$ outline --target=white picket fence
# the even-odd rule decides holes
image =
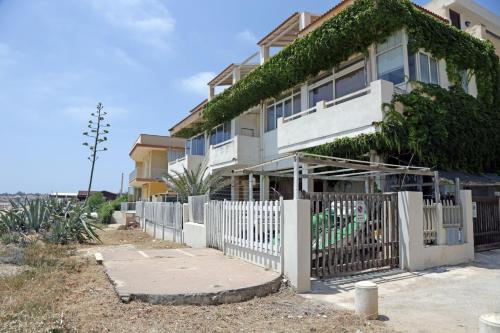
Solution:
[[[443,228],[463,228],[462,210],[460,205],[456,205],[450,200],[445,200],[442,202],[443,216]]]
[[[182,243],[183,242],[182,229],[183,225],[182,212],[182,204],[177,202],[136,202],[136,216],[139,217],[140,224],[144,231],[156,238],[159,239]]]
[[[424,220],[423,222],[423,226],[424,244],[427,245],[436,244],[437,240],[438,216],[438,205],[431,200],[424,200],[423,211]]]
[[[237,257],[261,266],[280,272],[282,271],[283,217],[283,201],[244,201],[240,202],[232,201],[211,201],[205,205],[205,222],[207,230],[207,240],[208,246],[220,249],[226,254]]]

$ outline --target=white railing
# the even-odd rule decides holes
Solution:
[[[445,200],[442,202],[443,218],[443,228],[463,228],[462,210],[460,205],[456,205],[450,200]]]
[[[436,244],[437,240],[438,226],[438,205],[430,200],[424,200],[423,211],[423,215],[424,219],[423,224],[423,228],[424,244],[427,245]]]
[[[329,101],[320,101],[314,106],[310,108],[295,114],[283,118],[283,122],[285,123],[307,115],[323,109],[329,108],[347,101],[370,93],[371,91],[370,85],[368,87],[349,94],[333,100]]]
[[[241,135],[237,135],[230,139],[215,145],[210,146],[208,157],[208,167],[215,169],[225,167],[231,165],[241,164],[248,165],[257,164],[259,161],[259,137],[254,137]]]
[[[316,111],[317,106],[314,106],[310,108],[302,111],[298,113],[283,118],[283,122],[286,123],[286,122],[294,120],[307,115]]]
[[[281,273],[283,219],[282,214],[283,201],[245,201],[241,202],[231,201],[218,202],[212,201],[206,204],[207,239],[210,246],[223,249],[225,254],[238,257],[263,267],[269,268]]]
[[[183,242],[182,231],[183,225],[182,204],[178,202],[171,203],[163,202],[136,202],[136,216],[139,217],[141,228],[146,232],[155,238],[165,240],[182,243]]]
[[[165,168],[150,168],[138,167],[132,171],[129,176],[129,182],[130,182],[137,179],[160,179],[166,175],[167,173],[167,169]]]
[[[136,203],[134,202],[122,202],[121,205],[121,212],[131,211],[135,211],[136,209]]]

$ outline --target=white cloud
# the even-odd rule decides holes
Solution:
[[[257,43],[257,38],[250,30],[246,29],[246,30],[240,32],[236,35],[237,39],[243,42],[249,42],[253,44]]]
[[[206,84],[215,77],[215,73],[211,72],[200,72],[186,78],[181,79],[181,85],[185,90],[201,95],[207,95],[208,89]]]
[[[142,40],[152,45],[163,48],[168,45],[166,37],[175,30],[175,21],[164,4],[157,0],[90,0],[92,5],[96,11],[102,14],[108,23],[120,28],[125,29],[134,34]]]

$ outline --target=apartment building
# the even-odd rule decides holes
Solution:
[[[247,199],[251,192],[262,200],[278,195],[288,198],[292,197],[292,179],[263,175],[254,180],[236,170],[272,161],[262,166],[261,171],[271,171],[277,174],[292,167],[290,160],[280,160],[282,156],[346,137],[352,137],[377,131],[377,124],[385,118],[381,105],[391,101],[394,95],[412,91],[411,80],[435,84],[447,89],[450,85],[444,60],[439,60],[423,50],[411,53],[408,46],[408,36],[404,29],[398,31],[381,43],[374,43],[364,52],[352,55],[341,64],[282,93],[280,97],[263,101],[258,105],[209,131],[187,138],[184,156],[169,163],[169,170],[182,171],[184,167],[189,170],[200,166],[208,168],[209,172],[220,172],[231,178],[231,199]],[[208,83],[208,98],[191,110],[187,116],[170,129],[170,135],[176,136],[184,129],[193,127],[199,122],[206,103],[225,87],[229,87],[243,78],[259,65],[267,61],[282,48],[312,32],[354,2],[350,0],[340,3],[321,15],[307,12],[298,12],[291,15],[257,43],[258,51],[240,63],[229,65]],[[481,39],[489,39],[496,47],[499,42],[499,17],[471,1],[461,0],[435,0],[423,7],[415,6],[420,10],[442,21],[453,25]],[[308,191],[329,190],[347,192],[364,192],[365,186],[364,182],[349,181],[332,184],[325,181],[308,182],[305,178],[302,183],[302,189]],[[473,96],[477,95],[475,77],[469,78],[464,72],[463,89]],[[379,156],[371,156],[371,160],[378,160]],[[248,191],[250,185],[254,191]]]
[[[185,139],[158,135],[140,134],[134,143],[129,155],[134,162],[134,169],[129,176],[129,193],[132,197],[134,201],[164,201],[168,195],[172,195],[162,179],[168,172],[168,162],[175,160],[184,155]]]

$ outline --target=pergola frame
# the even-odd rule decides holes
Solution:
[[[256,175],[289,178],[293,178],[293,194],[294,199],[299,199],[300,195],[299,188],[299,183],[300,179],[308,179],[354,181],[365,181],[365,185],[376,176],[403,175],[428,176],[434,177],[434,181],[433,185],[437,194],[439,194],[439,176],[438,172],[425,167],[407,166],[377,162],[357,160],[328,156],[299,152],[263,163],[241,169],[233,170],[233,175],[249,175],[249,192],[250,198],[253,198],[253,176]],[[264,171],[265,166],[271,165],[286,160],[293,160],[293,168],[281,170]],[[436,200],[439,201],[439,195],[436,195]],[[321,170],[324,168],[331,168],[328,170]],[[316,169],[322,169],[317,172]]]

